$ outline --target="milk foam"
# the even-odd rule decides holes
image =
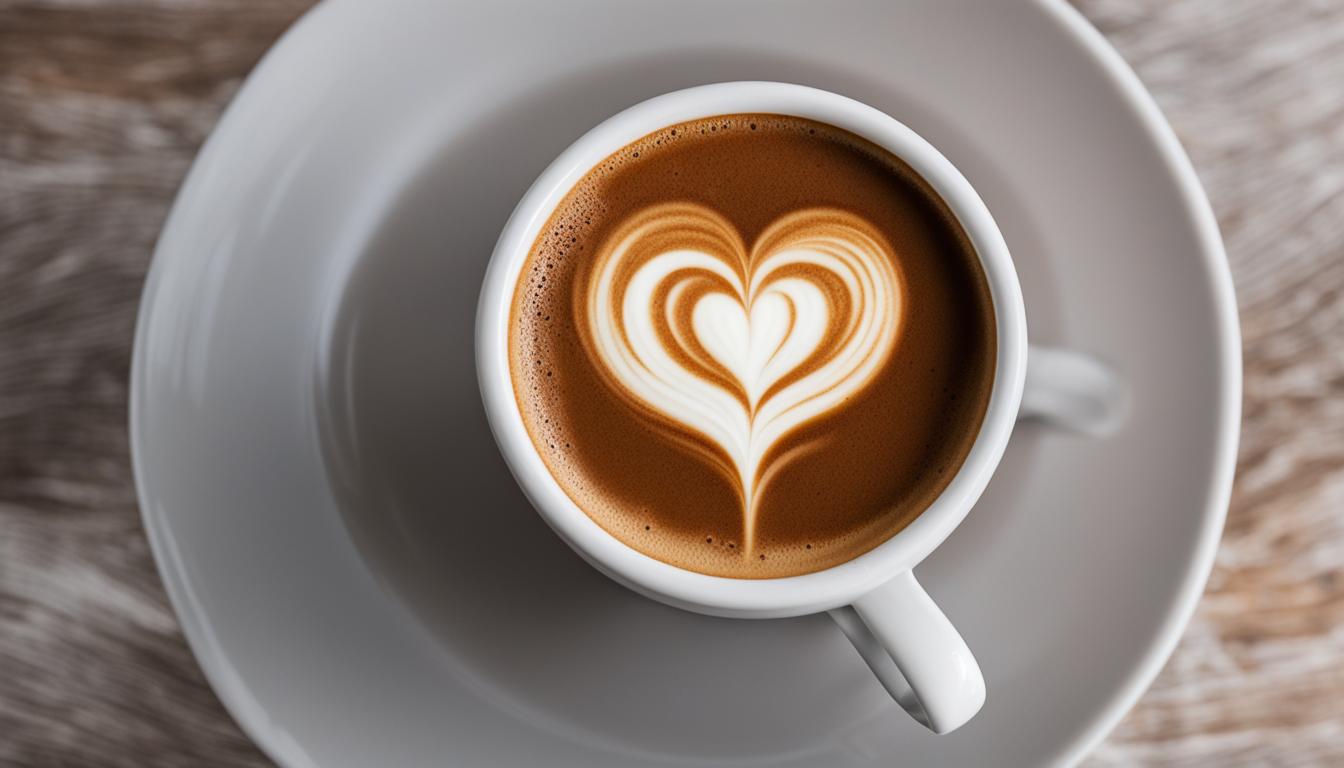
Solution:
[[[697,436],[705,453],[719,463],[739,489],[744,519],[744,548],[751,552],[758,501],[770,476],[799,449],[770,453],[785,435],[832,412],[863,390],[891,353],[900,331],[903,304],[902,284],[890,246],[871,224],[852,214],[832,208],[805,208],[777,219],[748,247],[730,222],[710,208],[689,202],[654,205],[629,217],[602,245],[583,296],[589,343],[595,363],[633,405]]]

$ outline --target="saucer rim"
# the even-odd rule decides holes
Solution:
[[[1218,431],[1209,496],[1198,537],[1188,567],[1163,620],[1157,637],[1131,672],[1126,683],[1115,690],[1089,727],[1059,752],[1056,765],[1074,765],[1095,749],[1114,729],[1149,688],[1174,651],[1196,609],[1212,571],[1230,505],[1240,435],[1242,398],[1242,342],[1235,290],[1227,254],[1212,206],[1186,151],[1156,101],[1130,65],[1080,11],[1063,0],[1037,0],[1040,6],[1097,60],[1125,100],[1133,108],[1181,194],[1201,244],[1200,255],[1208,278],[1218,331],[1217,343],[1221,360]]]
[[[1173,652],[1198,603],[1211,572],[1228,511],[1239,440],[1242,393],[1241,334],[1231,273],[1213,209],[1190,161],[1174,131],[1134,71],[1086,18],[1064,0],[1034,0],[1035,4],[1098,63],[1140,121],[1181,196],[1201,246],[1199,256],[1209,285],[1218,334],[1215,340],[1221,360],[1218,423],[1212,470],[1198,535],[1181,582],[1175,589],[1158,632],[1123,684],[1114,690],[1089,725],[1080,729],[1076,737],[1055,750],[1054,765],[1073,765],[1094,749],[1110,733],[1151,684]],[[147,375],[145,347],[167,255],[162,239],[156,244],[139,305],[130,375],[129,435],[136,494],[152,556],[189,647],[225,709],[254,744],[270,759],[281,766],[311,765],[300,746],[286,742],[287,735],[270,728],[267,712],[231,667],[204,620],[202,609],[184,578],[185,568],[167,531],[159,525],[148,489],[141,400]],[[286,30],[250,72],[193,161],[163,224],[166,232],[187,206],[205,166],[213,163],[214,151],[241,114],[240,104],[281,66],[282,53],[318,29],[339,3],[319,2]]]

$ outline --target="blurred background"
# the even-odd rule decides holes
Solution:
[[[0,764],[94,766],[269,765],[219,706],[184,642],[151,560],[136,506],[126,433],[127,380],[137,300],[156,236],[192,157],[252,65],[310,2],[287,0],[0,0]],[[1227,247],[1239,301],[1245,357],[1245,402],[1238,472],[1226,531],[1206,594],[1175,655],[1144,698],[1086,763],[1093,766],[1344,765],[1344,0],[1080,0],[1075,4],[1129,60],[1172,122],[1211,198]]]

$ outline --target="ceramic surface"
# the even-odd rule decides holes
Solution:
[[[332,0],[309,14],[265,57],[202,151],[160,239],[137,335],[131,422],[141,504],[157,559],[190,642],[223,701],[252,737],[282,765],[659,766],[1035,765],[1073,762],[1120,718],[1168,656],[1204,584],[1227,504],[1240,398],[1236,318],[1225,261],[1209,208],[1169,128],[1115,53],[1063,3],[852,3],[848,12],[805,2],[381,3]],[[652,95],[699,83],[739,79],[787,80],[843,93],[890,113],[935,144],[969,179],[996,218],[1020,271],[1032,341],[1093,351],[1129,382],[1133,413],[1117,435],[1100,441],[1022,424],[977,509],[915,573],[976,650],[991,693],[982,713],[957,733],[938,738],[901,714],[826,617],[739,622],[689,614],[632,595],[588,567],[549,531],[524,500],[491,442],[476,388],[471,346],[475,297],[494,241],[518,197],[561,148],[608,115]]]

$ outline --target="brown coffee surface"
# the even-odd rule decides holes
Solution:
[[[965,459],[985,414],[997,355],[990,291],[974,250],[945,203],[902,160],[845,130],[803,118],[742,113],[694,121],[660,130],[616,152],[589,172],[558,206],[530,251],[515,291],[508,349],[514,390],[526,428],[550,472],[578,507],[610,534],[651,557],[692,571],[735,578],[769,578],[811,573],[857,557],[899,532],[940,494]],[[673,251],[707,255],[704,266],[678,266],[649,296],[650,334],[675,363],[675,376],[696,378],[695,387],[672,386],[670,391],[692,399],[699,391],[723,413],[764,424],[772,406],[802,400],[790,415],[815,413],[771,438],[758,462],[735,462],[730,440],[662,408],[638,386],[650,373],[623,373],[613,349],[647,349],[633,323],[603,336],[602,318],[638,317],[624,299],[637,296],[638,269]],[[827,308],[825,333],[799,364],[753,389],[751,375],[726,364],[713,318],[735,316],[764,327],[753,307],[774,301],[785,337],[804,326],[805,298],[816,295]],[[858,274],[875,274],[867,288],[789,258],[794,252],[848,257],[860,250]],[[837,396],[829,408],[817,408],[797,389],[846,364],[857,372],[823,385]],[[799,301],[761,298],[770,288],[801,290]],[[891,343],[860,344],[860,334],[886,330]],[[890,264],[863,272],[878,254]],[[723,313],[705,312],[711,293]],[[787,348],[767,332],[769,345]],[[880,300],[888,286],[895,300]]]

